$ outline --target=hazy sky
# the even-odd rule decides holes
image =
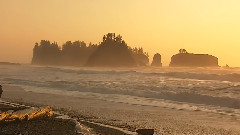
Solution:
[[[164,65],[168,65],[173,54],[177,53],[180,48],[185,48],[188,52],[199,53],[208,53],[217,56],[221,65],[229,64],[231,66],[240,66],[240,1],[238,0],[0,0],[0,61],[8,61],[15,62],[30,63],[32,55],[32,49],[35,43],[43,39],[53,41],[57,41],[61,46],[65,41],[72,40],[82,40],[88,43],[90,42],[97,43],[101,41],[103,35],[109,32],[113,32],[122,35],[124,40],[131,46],[143,47],[146,51],[150,53],[150,60],[155,52],[159,52],[162,56]]]

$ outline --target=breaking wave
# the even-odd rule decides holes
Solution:
[[[190,109],[194,106],[201,110],[206,110],[206,108],[211,108],[211,110],[223,110],[220,112],[226,112],[230,109],[237,114],[239,114],[234,111],[238,110],[240,116],[240,75],[238,70],[228,70],[218,69],[214,70],[206,69],[198,71],[200,69],[183,69],[176,71],[176,69],[167,68],[155,69],[120,69],[116,70],[102,69],[96,69],[64,67],[50,67],[30,66],[27,65],[19,67],[10,66],[6,67],[0,67],[0,81],[5,84],[12,85],[17,85],[22,87],[27,91],[54,94],[62,94],[70,96],[78,97],[95,98],[112,102],[118,102],[139,105],[164,106],[178,108],[181,106]]]

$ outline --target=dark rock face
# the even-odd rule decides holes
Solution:
[[[161,67],[162,66],[161,59],[161,55],[158,53],[156,53],[153,58],[153,60],[151,66]]]
[[[178,53],[180,54],[173,55],[171,59],[170,67],[216,67],[220,66],[218,64],[218,58],[214,56],[206,54],[200,54],[184,53]]]

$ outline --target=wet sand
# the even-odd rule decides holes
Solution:
[[[210,135],[216,134],[227,135],[240,135],[240,118],[236,116],[230,116],[212,113],[196,111],[180,110],[168,108],[145,106],[134,105],[121,103],[111,102],[106,101],[102,100],[92,99],[82,97],[80,98],[61,95],[47,94],[28,92],[24,91],[22,88],[13,86],[5,86],[4,84],[3,89],[4,87],[3,100],[21,103],[28,105],[42,106],[43,105],[50,105],[54,109],[67,114],[72,117],[89,121],[110,125],[131,131],[134,131],[139,128],[155,128],[156,134],[183,135],[181,134],[203,135],[201,134]],[[113,134],[106,131],[102,134]]]

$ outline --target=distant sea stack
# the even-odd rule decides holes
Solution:
[[[218,62],[218,58],[214,56],[206,54],[197,54],[189,53],[184,49],[180,49],[178,54],[172,56],[170,64],[170,67],[219,67]]]
[[[83,41],[76,41],[74,42],[68,41],[62,45],[62,47],[58,46],[57,42],[52,43],[47,40],[43,40],[42,39],[40,43],[36,43],[34,47],[33,52],[32,64],[43,65],[48,65],[71,66],[80,66],[103,67],[123,67],[142,66],[146,66],[149,64],[148,53],[144,52],[142,48],[132,48],[126,44],[120,35],[116,36],[115,37],[115,33],[109,33],[103,36],[103,41],[98,44],[94,44],[90,43],[88,45]]]
[[[96,50],[96,51],[91,54],[86,64],[86,66],[103,67],[127,67],[140,66],[148,64],[148,57],[147,53],[144,53],[142,48],[136,49],[138,48],[133,48],[133,49],[128,46],[127,45],[123,39],[122,41],[122,36],[118,35],[119,36],[115,36],[115,33],[109,33],[106,35],[104,35],[103,40]]]
[[[153,58],[153,60],[151,66],[160,67],[162,67],[161,56],[159,53],[156,53]]]

